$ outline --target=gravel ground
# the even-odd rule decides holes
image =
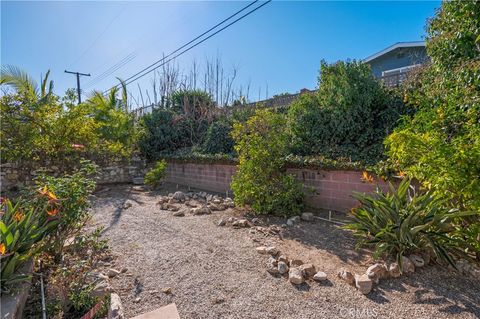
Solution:
[[[110,241],[110,245],[116,258],[115,268],[128,267],[128,272],[112,279],[112,285],[120,296],[128,318],[154,309],[175,302],[182,318],[410,318],[480,318],[480,282],[431,266],[405,278],[384,280],[366,297],[336,277],[337,270],[342,267],[361,273],[371,264],[368,253],[354,251],[354,241],[348,233],[324,221],[309,223],[303,222],[284,232],[282,238],[250,233],[250,229],[234,229],[230,227],[220,227],[215,224],[221,217],[239,215],[237,211],[214,212],[212,215],[173,217],[172,212],[162,211],[156,203],[160,195],[165,195],[168,191],[151,192],[143,191],[138,186],[115,186],[98,194],[94,206],[94,223],[106,226],[104,234]],[[328,274],[329,280],[322,284],[309,282],[298,287],[292,285],[285,278],[272,276],[266,272],[266,256],[257,253],[254,248],[262,244],[274,244],[290,258],[299,258],[306,262],[311,262]],[[266,223],[281,223],[285,220],[271,218],[265,219]],[[122,208],[126,200],[133,202],[133,206],[127,209]],[[169,287],[172,293],[167,294],[161,291]]]

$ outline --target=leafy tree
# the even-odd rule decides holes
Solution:
[[[423,70],[405,90],[405,101],[417,110],[416,114],[405,118],[402,125],[386,139],[386,143],[390,160],[397,169],[404,171],[421,182],[424,187],[448,199],[450,205],[465,210],[480,212],[480,48],[480,3],[473,1],[445,1],[428,26],[427,52],[431,58],[431,64]],[[454,224],[458,231],[455,235],[476,247],[478,257],[480,257],[480,224],[478,216],[459,220]]]
[[[233,178],[231,186],[235,196],[235,201],[241,205],[250,205],[256,213],[270,213],[282,215],[295,215],[301,211],[304,196],[302,185],[296,181],[294,176],[286,174],[284,166],[284,158],[288,152],[288,137],[285,131],[285,117],[268,110],[259,110],[244,123],[235,123],[232,135],[235,142],[235,149],[238,154],[239,162],[237,173]]]
[[[11,66],[3,66],[0,75],[0,83],[4,89],[5,93],[0,99],[2,123],[0,144],[4,161],[18,161],[25,160],[44,161],[48,159],[65,164],[69,161],[76,163],[78,153],[82,156],[115,155],[128,155],[133,147],[135,134],[133,124],[130,116],[116,98],[116,91],[111,91],[109,97],[105,98],[98,93],[85,103],[76,105],[73,90],[67,90],[66,94],[62,99],[53,93],[53,82],[48,80],[49,71],[41,82],[40,86],[27,74],[18,68]]]
[[[97,131],[99,138],[103,140],[110,152],[120,154],[126,156],[130,155],[135,147],[137,136],[134,123],[133,114],[129,112],[126,87],[121,80],[122,87],[121,98],[118,98],[119,90],[117,87],[112,88],[106,96],[99,92],[94,92],[86,103],[90,113],[97,124]]]
[[[319,88],[316,94],[305,94],[292,104],[288,112],[288,127],[290,131],[292,140],[292,153],[299,155],[321,155],[332,158],[349,158],[354,161],[362,161],[368,163],[376,163],[383,155],[383,139],[395,126],[400,115],[406,110],[400,100],[391,92],[386,89],[374,78],[368,65],[358,62],[345,62],[341,61],[330,65],[322,60],[319,78]]]

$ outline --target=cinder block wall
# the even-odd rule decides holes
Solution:
[[[367,193],[372,193],[375,189],[375,185],[362,182],[361,177],[363,172],[338,170],[332,171],[309,169],[288,169],[288,172],[296,176],[298,180],[312,189],[312,192],[307,192],[306,203],[309,206],[315,208],[345,212],[357,205],[357,201],[351,196],[353,191]],[[231,179],[236,170],[235,165],[181,163],[169,162],[167,168],[166,181],[201,189],[224,193],[227,191],[231,193],[230,185]],[[386,184],[382,181],[378,181],[381,188],[385,188]]]

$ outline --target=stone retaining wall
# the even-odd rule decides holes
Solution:
[[[4,163],[0,165],[0,184],[2,193],[10,190],[15,187],[20,187],[26,185],[31,184],[34,178],[38,175],[40,171],[46,171],[49,175],[58,176],[62,174],[62,170],[58,167],[54,165],[46,167],[32,166],[31,164],[15,163]],[[123,160],[112,160],[107,164],[99,165],[97,179],[97,184],[122,183],[131,183],[134,177],[143,177],[146,172],[146,165],[145,161],[139,158],[134,158],[129,161]]]
[[[307,192],[306,201],[307,205],[313,208],[345,212],[357,205],[357,201],[351,196],[353,191],[367,193],[372,193],[375,189],[375,185],[362,182],[361,177],[363,172],[338,170],[332,171],[309,169],[288,169],[288,172],[296,176],[299,181],[313,190],[311,193]],[[210,164],[181,163],[169,162],[167,168],[166,181],[201,189],[223,193],[229,192],[231,195],[230,183],[236,169],[234,165]],[[382,189],[387,185],[382,181],[378,181]]]

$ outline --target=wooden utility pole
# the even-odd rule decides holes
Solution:
[[[77,86],[78,102],[80,105],[81,101],[81,95],[80,80],[80,76],[91,76],[90,74],[86,74],[78,72],[74,72],[65,70],[65,73],[74,74],[76,75],[77,82]]]

